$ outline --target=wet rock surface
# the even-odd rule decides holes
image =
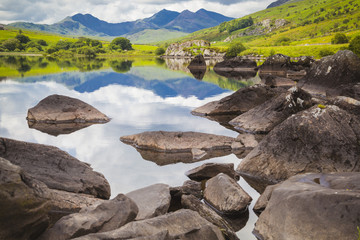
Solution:
[[[236,170],[241,173],[269,181],[274,183],[285,180],[290,177],[297,174],[307,172],[356,172],[360,171],[359,159],[360,149],[359,143],[360,137],[360,122],[357,117],[335,106],[315,106],[290,117],[271,131],[246,157],[240,164]]]
[[[197,181],[207,180],[213,177],[214,177],[220,173],[223,173],[234,179],[239,179],[239,175],[235,172],[233,163],[206,163],[196,168],[190,170],[185,173],[190,179]]]
[[[89,165],[78,160],[67,153],[55,147],[45,145],[19,141],[5,138],[0,138],[0,156],[8,160],[12,163],[19,166],[31,177],[44,183],[51,189],[61,190],[76,193],[83,193],[95,196],[95,197],[107,199],[110,197],[110,188],[109,184],[102,174],[93,171]]]
[[[293,177],[273,188],[269,202],[267,204],[264,212],[262,212],[256,224],[254,232],[260,239],[275,239],[279,240],[286,239],[318,239],[322,240],[333,239],[341,239],[348,240],[357,238],[358,234],[357,228],[359,223],[360,215],[360,173],[331,173],[329,174],[306,174]]]
[[[96,123],[104,123],[109,121],[110,119],[105,115],[93,107],[86,103],[77,99],[65,96],[59,95],[51,95],[42,100],[34,107],[28,110],[27,119],[30,122],[55,123],[83,123],[87,122]]]
[[[129,198],[122,194],[120,194],[112,200],[106,201],[96,206],[84,208],[78,213],[76,213],[63,217],[53,226],[40,236],[39,240],[62,240],[74,238],[97,232],[105,232],[117,229],[125,224],[134,220],[138,213],[138,209],[135,203]]]
[[[276,126],[293,114],[306,109],[312,106],[313,104],[311,95],[305,91],[299,88],[295,87],[289,89],[287,93],[284,93],[279,96],[260,105],[237,117],[229,122],[232,125],[237,129],[247,132],[256,133],[267,133],[273,129]]]
[[[49,200],[42,198],[41,188],[32,185],[32,181],[20,167],[13,164],[9,161],[0,157],[0,226],[0,239],[35,239],[48,227],[49,221],[48,212],[50,208]]]
[[[235,180],[231,178],[225,174],[221,173],[207,181],[204,193],[204,199],[211,205],[223,214],[227,214],[232,215],[240,214],[242,211],[246,210],[252,199],[240,186]]]
[[[285,89],[281,88],[273,88],[266,86],[261,86],[258,85],[254,86],[240,89],[231,95],[220,100],[208,103],[200,107],[193,110],[191,114],[203,116],[209,115],[232,115],[236,114],[239,115],[247,111],[282,93],[286,91]]]
[[[352,52],[348,50],[339,51],[335,54],[330,56],[325,57],[318,61],[313,63],[308,73],[302,81],[300,81],[302,87],[306,90],[316,94],[330,95],[344,95],[348,92],[350,97],[356,97],[359,92],[354,92],[355,89],[353,87],[360,82],[360,59],[357,55]]]
[[[203,218],[196,212],[188,209],[183,209],[175,212],[153,218],[129,223],[119,229],[102,233],[90,234],[84,237],[76,238],[77,240],[84,239],[90,240],[95,239],[105,239],[109,240],[114,239],[147,239],[161,233],[163,234],[167,231],[170,239],[196,239],[223,240],[224,238],[219,228],[214,225]]]
[[[150,186],[135,190],[125,195],[135,202],[138,207],[139,211],[136,217],[136,220],[141,220],[150,218],[165,214],[169,208],[171,199],[169,186],[165,184],[155,184]]]

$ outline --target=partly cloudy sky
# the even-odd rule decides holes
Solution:
[[[171,10],[180,12],[186,9],[192,11],[196,11],[202,8],[210,11],[214,11],[230,17],[240,17],[266,8],[269,4],[276,0],[0,0],[0,23],[8,23],[18,21],[26,21],[36,23],[42,23],[51,24],[59,21],[63,19],[67,16],[71,16],[77,13],[89,13],[102,20],[115,23],[120,22],[137,20],[142,18],[149,17],[155,13],[163,9]]]

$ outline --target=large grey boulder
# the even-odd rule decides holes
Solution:
[[[265,209],[261,214],[255,226],[254,232],[259,239],[280,240],[292,239],[293,240],[315,239],[322,240],[335,239],[350,240],[357,239],[359,235],[358,230],[360,215],[360,173],[331,173],[329,174],[308,174],[298,175],[280,184],[273,189],[270,199]]]
[[[356,172],[360,171],[359,157],[360,155],[360,120],[355,116],[343,110],[336,106],[330,105],[328,106],[315,106],[292,116],[276,127],[242,160],[237,169],[241,174],[265,180],[274,183],[285,180],[290,177],[299,173],[314,172]]]
[[[229,122],[232,126],[233,125],[236,129],[259,134],[267,133],[273,129],[276,126],[293,114],[306,109],[313,105],[312,96],[305,91],[297,87],[291,87],[288,91],[273,99],[269,100],[262,104],[255,107],[247,112],[242,114]]]
[[[49,223],[48,213],[49,209],[49,200],[42,198],[41,188],[33,185],[30,177],[26,175],[20,167],[13,164],[7,160],[0,157],[0,235],[0,239],[11,239],[18,240],[36,239],[48,227]]]
[[[253,69],[253,70],[258,67],[257,66],[256,62],[254,60],[246,59],[239,57],[235,57],[233,58],[225,59],[224,61],[216,63],[214,67],[214,70],[215,72],[220,71],[233,71],[245,69]]]
[[[185,173],[190,179],[197,181],[207,180],[213,177],[214,177],[220,173],[223,173],[229,176],[234,179],[239,179],[239,175],[235,172],[233,163],[205,163],[205,164],[190,170]]]
[[[259,67],[259,71],[283,71],[290,70],[292,66],[292,64],[289,56],[288,56],[281,54],[276,54],[267,58],[265,62]]]
[[[221,173],[207,181],[204,193],[204,198],[206,201],[220,212],[224,214],[238,214],[246,210],[252,199],[241,187],[234,179],[225,174]]]
[[[206,64],[204,56],[201,54],[196,55],[194,58],[193,58],[188,66],[189,69],[198,69],[198,68],[202,69],[206,69]]]
[[[266,86],[258,85],[240,89],[234,93],[218,101],[211,102],[204,105],[193,110],[191,114],[203,116],[222,115],[239,115],[251,109],[280,94],[281,93],[286,92],[286,90],[282,88],[273,88]]]
[[[190,209],[199,213],[199,215],[215,225],[221,229],[223,233],[227,238],[227,239],[232,240],[239,239],[236,235],[230,224],[216,213],[212,208],[201,202],[201,200],[192,195],[182,195],[181,200],[181,202],[182,206],[186,209]]]
[[[8,160],[12,163],[21,167],[29,176],[46,184],[51,189],[61,190],[76,193],[83,193],[95,196],[95,197],[107,199],[110,197],[110,188],[109,184],[102,174],[95,172],[89,165],[78,160],[67,153],[55,147],[51,146],[20,141],[4,138],[0,138],[0,156]]]
[[[227,155],[231,153],[231,144],[235,139],[231,137],[203,133],[191,132],[176,132],[154,131],[152,132],[145,132],[138,134],[120,137],[120,140],[125,143],[136,147],[145,159],[153,161],[160,165],[163,165],[178,162],[191,162],[198,161],[218,156]]]
[[[58,221],[40,237],[40,239],[47,240],[64,240],[86,235],[90,233],[103,232],[114,230],[134,220],[138,213],[138,209],[135,203],[129,198],[122,194],[119,194],[118,196],[111,200],[102,203],[98,205],[82,209],[79,213],[76,213],[63,217]]]
[[[350,93],[355,89],[352,87],[360,82],[360,59],[357,55],[352,52],[348,50],[340,51],[333,55],[325,57],[318,61],[313,63],[308,73],[305,77],[300,83],[303,84],[303,88],[308,91],[314,93],[318,93],[326,95],[343,95],[355,98],[356,96],[360,92]],[[349,95],[344,95],[348,93]],[[359,98],[356,99],[360,100]]]
[[[138,207],[139,211],[136,220],[141,220],[155,217],[167,213],[169,208],[171,199],[170,190],[169,186],[165,184],[155,184],[150,186],[132,191],[125,195],[134,201]]]
[[[51,95],[42,100],[34,107],[29,109],[27,116],[27,120],[31,122],[56,123],[69,123],[73,122],[82,123],[88,122],[95,123],[102,123],[107,122],[110,120],[107,116],[100,112],[96,109],[88,104],[80,100],[73,98],[65,96],[59,95]]]
[[[131,239],[151,239],[147,237],[168,231],[169,239],[196,239],[219,240],[225,240],[219,228],[215,226],[200,216],[197,212],[186,209],[181,210],[164,215],[149,219],[131,222],[120,228],[109,232],[91,234],[75,239],[80,240],[100,240]]]

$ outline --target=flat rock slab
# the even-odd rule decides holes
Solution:
[[[141,220],[155,217],[167,213],[170,205],[171,200],[170,189],[168,185],[164,184],[155,184],[150,186],[133,191],[126,194],[126,196],[133,200],[139,208],[139,212],[135,220]]]
[[[235,215],[240,213],[246,210],[252,199],[241,187],[235,180],[231,178],[225,174],[221,173],[207,181],[204,193],[204,199],[216,209],[223,214]]]
[[[98,123],[104,123],[109,121],[108,117],[93,107],[86,103],[80,100],[73,98],[65,96],[59,95],[51,95],[42,100],[34,107],[29,109],[27,116],[27,120],[31,122],[56,123],[68,123],[72,122],[83,123],[87,122]]]
[[[45,145],[19,141],[5,138],[0,138],[0,156],[8,160],[12,163],[19,166],[31,177],[44,183],[51,189],[61,190],[76,193],[83,193],[106,199],[110,198],[110,185],[101,173],[96,172],[87,164],[82,162],[56,147]]]
[[[169,154],[175,154],[174,158],[177,160],[177,155],[180,154],[184,159],[179,158],[179,161],[186,162],[190,162],[202,160],[211,156],[225,155],[230,154],[231,152],[231,144],[235,139],[231,137],[203,133],[191,132],[175,132],[155,131],[153,132],[145,132],[138,134],[120,137],[120,140],[125,143],[133,146],[148,154],[159,152]],[[155,154],[154,158],[158,157]],[[175,161],[170,161],[171,163]]]
[[[304,174],[293,177],[275,187],[272,191],[270,199],[265,209],[261,214],[255,225],[254,233],[261,239],[270,239],[283,240],[290,239],[294,240],[313,239],[324,240],[333,239],[352,240],[357,238],[359,234],[357,228],[359,226],[360,212],[360,173],[332,173],[330,174]]]
[[[0,157],[0,235],[0,239],[35,239],[48,227],[49,223],[48,213],[49,209],[49,201],[41,196],[41,188],[31,185],[30,180],[22,170],[20,167],[13,164],[9,161]]]
[[[220,173],[223,173],[229,176],[234,179],[239,179],[239,175],[235,172],[233,163],[205,163],[205,164],[190,170],[185,173],[185,175],[189,177],[191,179],[197,181],[207,180],[213,177],[214,177]]]
[[[286,92],[286,90],[282,88],[272,88],[268,86],[263,86],[258,85],[240,89],[234,93],[218,101],[214,101],[206,104],[193,110],[191,114],[203,116],[220,115],[239,115],[249,110],[280,94],[281,93]]]
[[[239,130],[259,134],[265,134],[269,132],[276,126],[293,114],[306,109],[313,106],[312,97],[309,93],[301,89],[296,87],[291,87],[286,94],[285,92],[279,96],[269,100],[262,104],[255,107],[254,108],[230,121],[229,123]]]
[[[157,234],[167,231],[170,239],[196,239],[219,240],[225,240],[219,228],[214,225],[203,218],[196,212],[188,209],[183,209],[175,212],[153,218],[129,223],[119,229],[102,233],[90,234],[84,237],[76,238],[78,240],[100,240],[131,239],[153,239],[151,237]]]
[[[322,107],[315,106],[292,116],[276,127],[248,154],[238,166],[237,171],[243,174],[268,181],[274,183],[284,180],[299,173],[314,172],[360,172],[359,158],[360,154],[360,120],[355,116],[343,110],[336,106],[330,105]]]
[[[119,194],[118,196],[111,200],[102,203],[96,206],[82,209],[80,212],[65,216],[58,221],[40,237],[40,240],[64,240],[86,235],[92,233],[101,232],[105,232],[117,229],[125,224],[134,220],[138,213],[138,209],[135,203],[129,198],[122,194]]]

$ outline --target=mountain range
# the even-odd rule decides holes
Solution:
[[[169,32],[190,33],[203,29],[219,25],[220,23],[234,19],[220,14],[203,9],[193,12],[185,10],[180,13],[175,11],[171,11],[164,9],[150,17],[133,21],[117,23],[109,23],[99,19],[89,14],[78,14],[67,17],[61,21],[50,25],[46,24],[37,24],[26,22],[17,22],[8,25],[18,28],[43,31],[67,35],[97,36],[110,37],[135,34],[145,30],[156,30],[163,29]]]

